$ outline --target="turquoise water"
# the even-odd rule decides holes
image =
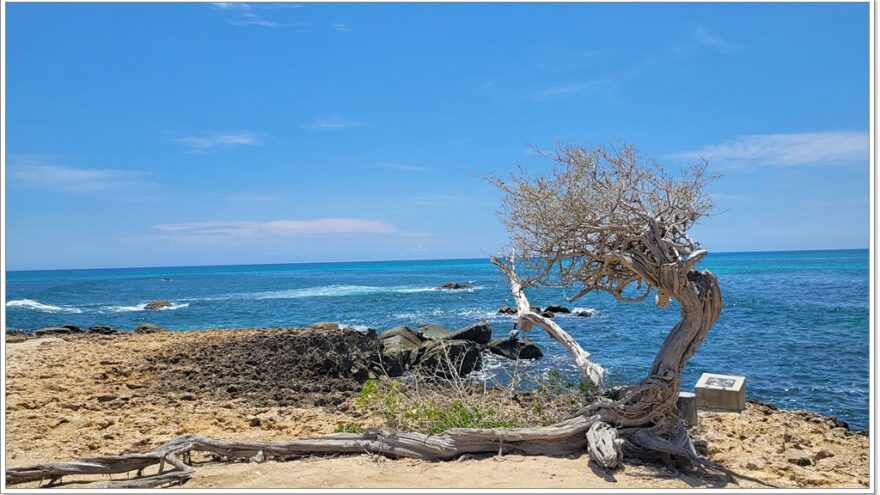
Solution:
[[[7,272],[7,328],[28,330],[56,324],[107,325],[128,330],[146,321],[173,329],[297,326],[330,319],[360,328],[382,328],[425,321],[458,327],[482,318],[491,322],[496,337],[508,334],[514,318],[495,314],[499,306],[512,304],[504,277],[485,259],[425,261],[80,270]],[[692,388],[702,371],[747,375],[747,395],[786,408],[801,408],[839,417],[858,430],[869,427],[869,287],[867,250],[814,251],[710,254],[700,266],[717,273],[726,304],[721,316],[685,370],[685,389]],[[561,316],[558,321],[608,370],[610,384],[641,380],[665,336],[679,316],[676,306],[661,310],[650,303],[622,304],[605,295],[589,295],[571,305],[596,310],[592,318]],[[560,370],[576,377],[576,371],[559,347],[538,330],[530,335],[545,351],[545,359],[524,365],[533,371]],[[565,303],[562,289],[543,289],[528,293],[532,304]],[[432,289],[448,281],[469,282],[476,287],[469,291],[438,291]],[[160,311],[143,311],[143,304],[156,299],[171,300],[173,307]],[[489,360],[485,375],[500,372],[511,363]]]

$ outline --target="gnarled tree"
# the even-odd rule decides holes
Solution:
[[[706,174],[706,163],[691,167],[674,176],[654,161],[642,160],[630,145],[611,150],[602,146],[589,150],[581,146],[561,146],[552,154],[543,154],[555,162],[551,174],[532,178],[524,169],[507,179],[491,179],[504,192],[502,216],[512,236],[513,247],[521,255],[523,276],[519,278],[514,261],[493,260],[510,279],[515,298],[524,300],[523,289],[532,286],[575,286],[579,290],[570,302],[592,292],[607,292],[622,302],[640,302],[654,292],[657,306],[667,307],[674,298],[680,307],[681,318],[665,339],[646,378],[626,391],[619,401],[594,403],[580,413],[617,428],[591,429],[591,433],[609,438],[619,434],[625,451],[638,456],[656,457],[682,465],[700,464],[676,408],[682,370],[720,314],[722,299],[716,276],[707,271],[696,271],[695,266],[707,253],[687,234],[691,227],[714,207],[704,187],[714,178]],[[527,302],[518,304],[521,324],[538,323]],[[617,456],[597,456],[596,461],[609,466],[619,461],[620,449]],[[589,365],[579,367],[599,386]],[[579,345],[565,345],[577,358]]]
[[[530,178],[524,170],[507,180],[492,179],[505,194],[502,214],[512,234],[514,247],[521,256],[522,279],[513,260],[493,260],[509,278],[522,330],[537,324],[568,349],[585,376],[601,388],[604,372],[581,346],[555,322],[532,311],[523,291],[527,287],[563,285],[580,287],[573,300],[595,291],[606,291],[623,302],[642,301],[656,290],[655,303],[664,308],[674,298],[680,306],[681,318],[669,333],[645,379],[627,389],[619,400],[600,399],[568,419],[547,427],[522,428],[450,429],[438,435],[373,431],[358,434],[344,433],[303,440],[273,441],[218,440],[192,435],[183,435],[147,453],[103,457],[6,469],[6,483],[13,484],[73,475],[125,473],[159,465],[157,474],[106,483],[110,487],[151,487],[184,482],[193,474],[189,454],[194,451],[210,452],[228,459],[245,458],[253,461],[302,455],[375,452],[391,456],[443,460],[474,453],[514,453],[540,455],[566,455],[586,450],[593,461],[604,467],[618,466],[624,454],[649,458],[680,466],[708,465],[730,473],[720,466],[698,457],[675,408],[683,368],[719,315],[723,303],[715,275],[693,269],[706,253],[687,233],[697,220],[713,207],[703,188],[711,180],[702,164],[673,178],[654,162],[640,160],[631,146],[609,151],[604,146],[589,150],[579,146],[563,146],[550,156],[557,164],[549,176]]]

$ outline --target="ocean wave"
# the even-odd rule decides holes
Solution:
[[[316,297],[331,297],[352,296],[389,293],[413,293],[433,291],[437,289],[429,287],[385,287],[350,285],[330,285],[323,286],[252,293],[238,294],[239,297],[249,297],[255,299],[290,299]]]
[[[147,303],[144,304],[127,306],[123,305],[115,305],[102,307],[98,312],[101,313],[118,313],[142,311],[147,311],[145,307]],[[171,303],[167,306],[159,308],[153,311],[175,310],[188,307],[190,303]]]
[[[368,332],[372,327],[366,325],[358,324],[340,323],[339,325],[340,329],[357,331],[363,333]]]
[[[594,315],[597,313],[597,310],[593,308],[574,307],[573,309],[572,307],[572,313],[586,312],[591,314]]]
[[[69,306],[57,306],[45,304],[29,299],[24,299],[20,300],[13,300],[6,303],[6,308],[20,308],[43,312],[56,313],[82,313],[82,310],[78,308]]]

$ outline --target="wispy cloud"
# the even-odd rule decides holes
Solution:
[[[299,8],[303,5],[297,4],[256,3],[222,2],[210,4],[212,9],[226,12],[229,17],[228,20],[229,24],[240,26],[250,25],[270,28],[285,27],[301,27],[309,24],[304,22],[284,23],[268,18],[263,14],[258,13],[258,11],[265,11],[287,9]]]
[[[622,84],[643,74],[657,62],[652,58],[646,58],[626,69],[606,76],[578,81],[571,81],[554,85],[534,91],[534,96],[539,100],[565,96],[578,93],[593,94],[606,96],[613,95]]]
[[[250,221],[219,221],[154,225],[153,229],[163,233],[186,236],[214,236],[234,238],[279,237],[342,234],[389,234],[395,232],[395,228],[389,224],[371,220],[347,218],[319,218],[321,219],[298,220]]]
[[[535,95],[542,98],[566,95],[576,93],[601,90],[607,87],[614,82],[614,78],[605,78],[601,79],[591,80],[571,83],[567,83],[542,89],[536,91]]]
[[[33,188],[59,192],[83,194],[114,191],[140,188],[150,185],[145,179],[143,172],[113,169],[98,169],[80,168],[50,163],[34,157],[11,156],[8,163],[7,174],[10,185],[18,185]]]
[[[412,165],[406,164],[388,163],[378,164],[378,167],[389,170],[401,171],[406,172],[412,172],[425,173],[434,171],[431,168],[422,166]]]
[[[233,25],[252,25],[273,28],[282,26],[283,24],[262,17],[250,11],[245,11],[240,13],[240,14],[237,18],[229,20],[229,23]]]
[[[674,56],[683,61],[688,61],[703,49],[707,48],[710,50],[724,54],[728,54],[736,52],[744,47],[740,44],[729,40],[710,32],[707,28],[701,26],[692,31],[686,39],[675,43],[670,47]]]
[[[220,10],[251,10],[251,6],[247,3],[235,2],[216,2],[211,4],[212,8]]]
[[[302,126],[303,129],[315,131],[330,131],[361,127],[366,127],[365,123],[353,120],[340,115],[335,115],[320,119],[319,119],[309,124]]]
[[[192,152],[197,152],[201,153],[247,145],[256,145],[259,141],[259,134],[248,131],[240,131],[238,132],[224,132],[196,135],[174,138],[173,141],[187,147]]]
[[[867,131],[827,131],[823,132],[780,134],[748,135],[728,140],[719,144],[708,145],[696,150],[675,154],[671,157],[686,160],[698,160],[704,158],[723,166],[735,167],[756,166],[778,166],[831,165],[852,162],[866,162],[869,158],[869,143]]]
[[[699,27],[693,31],[692,38],[698,43],[716,48],[723,53],[729,53],[737,51],[743,47],[740,44],[729,41],[709,32],[705,27]]]
[[[332,23],[334,24],[330,24],[330,26],[334,31],[341,32],[346,32],[351,31],[351,27],[349,24],[341,23]]]

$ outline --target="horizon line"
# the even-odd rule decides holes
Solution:
[[[404,259],[369,260],[321,261],[312,261],[265,263],[237,263],[194,265],[155,265],[147,266],[67,268],[14,269],[4,269],[4,274],[9,273],[32,272],[66,271],[113,270],[157,269],[204,268],[235,266],[263,266],[296,265],[350,264],[363,263],[396,263],[426,261],[470,261],[484,259],[488,260],[488,257],[470,257],[466,258],[426,258]],[[760,250],[726,251],[711,252],[707,254],[743,254],[808,252],[831,251],[847,251],[866,250],[870,251],[870,247],[863,247],[859,248],[841,248],[807,249]]]

